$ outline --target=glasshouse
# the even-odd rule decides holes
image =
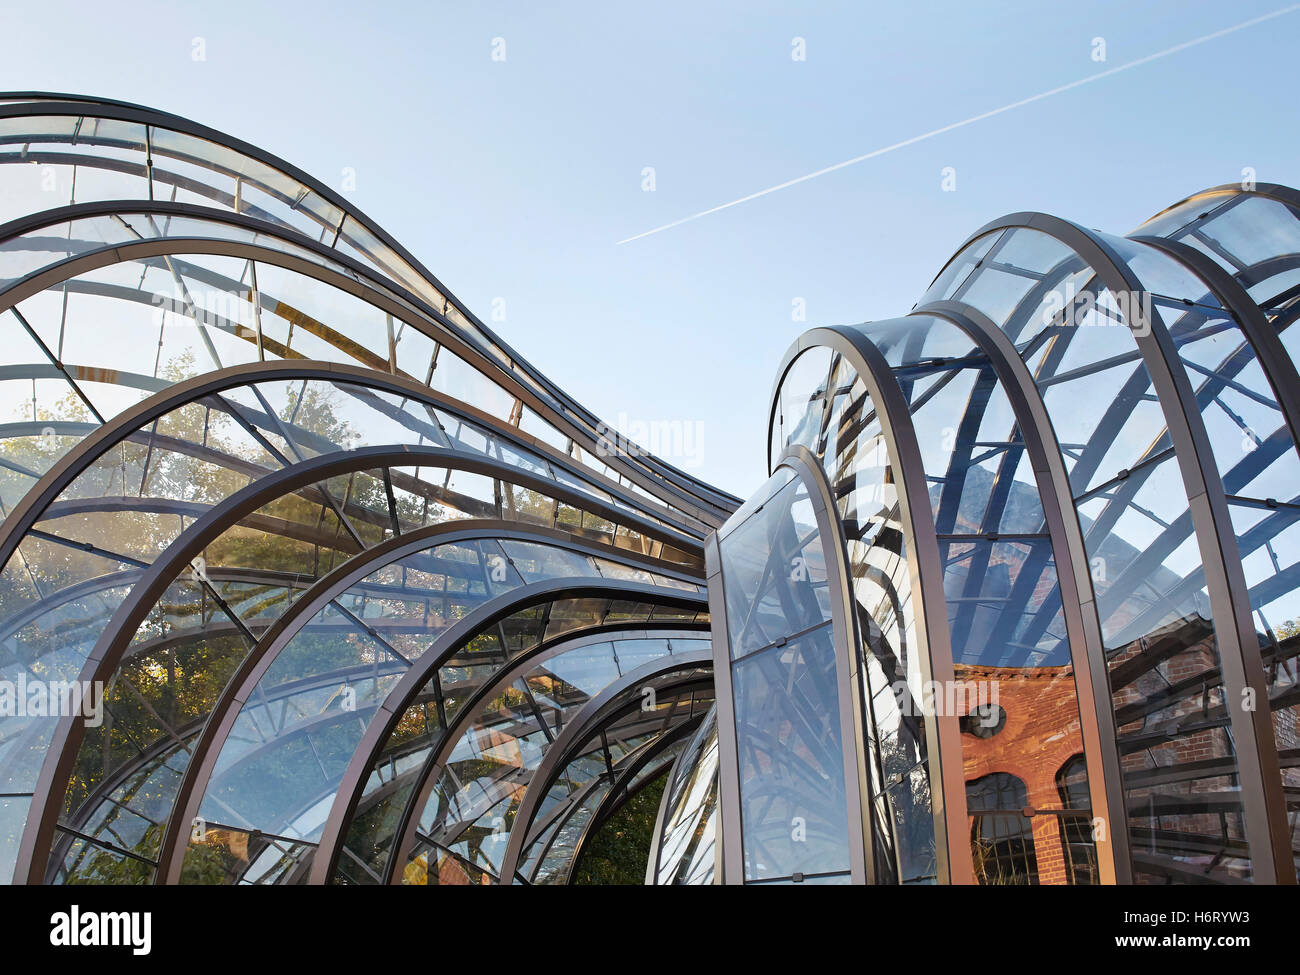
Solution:
[[[0,879],[15,884],[1295,884],[1300,852],[1300,275],[1300,192],[1264,182],[1205,189],[1120,237],[1042,213],[1013,213],[975,231],[903,318],[807,330],[774,366],[769,415],[747,419],[770,478],[746,501],[705,483],[625,438],[522,358],[392,237],[335,191],[266,151],[186,119],[132,104],[58,94],[0,94],[0,719]]]

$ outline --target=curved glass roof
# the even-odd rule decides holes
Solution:
[[[671,637],[657,637],[652,629],[642,629],[627,639],[591,638],[562,642],[502,674],[460,714],[429,773],[430,789],[414,823],[415,844],[402,868],[402,881],[409,884],[500,883],[511,832],[530,827],[519,819],[520,808],[552,746],[595,698],[633,673],[654,667],[661,659],[710,649],[707,638],[681,633]],[[615,768],[678,721],[690,718],[695,695],[688,693],[662,702],[652,698],[648,707],[600,725],[601,734],[586,741],[541,784],[546,793],[533,815],[544,816],[558,804],[567,804],[596,780],[613,777]],[[593,601],[572,603],[563,610],[594,626],[608,609]],[[629,689],[634,698],[653,684],[639,683]]]
[[[585,451],[611,442],[610,430],[522,360],[391,238],[336,193],[280,160],[253,147],[177,117],[136,106],[57,95],[9,96],[0,101],[0,163],[22,164],[6,168],[8,213],[0,214],[0,267],[12,286],[54,260],[74,266],[73,255],[110,260],[105,245],[175,240],[182,251],[222,244],[218,252],[229,253],[268,242],[275,251],[336,270],[350,278],[378,283],[412,306],[412,331],[422,330],[469,359],[488,383],[501,383],[527,394],[506,416],[519,427],[524,406],[531,410],[530,427],[559,426],[558,439],[571,439],[570,429],[582,430]],[[670,499],[698,506],[706,521],[736,506],[736,500],[633,447],[610,456],[630,490],[658,494],[671,483]],[[251,280],[235,291],[261,291],[264,282]],[[382,331],[377,342],[362,345],[384,356]],[[169,267],[177,291],[186,291],[186,282]],[[174,252],[172,247],[152,247],[157,256]]]
[[[1168,209],[1125,238],[1085,229],[1045,214],[1013,214],[976,232],[941,271],[910,316],[890,321],[810,330],[788,352],[773,390],[768,459],[774,471],[801,451],[824,469],[847,555],[842,581],[853,592],[860,629],[854,752],[872,780],[871,870],[893,862],[893,882],[1074,883],[1285,881],[1294,877],[1295,701],[1300,554],[1295,538],[1300,389],[1292,324],[1300,310],[1300,193],[1265,184],[1212,189]],[[750,627],[770,615],[777,632],[799,601],[737,604],[727,559],[749,519],[766,516],[780,485],[766,487],[721,529],[719,565],[734,655],[738,611]],[[759,881],[749,849],[723,840],[723,874]],[[751,562],[787,561],[788,541],[776,531],[751,543]],[[730,763],[745,761],[743,742],[720,733],[723,802]],[[1269,707],[1236,709],[1232,702],[1259,695]],[[740,709],[744,687],[734,684],[732,706]]]
[[[242,882],[306,877],[311,858],[293,858],[315,824],[341,841],[346,803],[309,778],[328,768],[349,791],[360,785],[358,769],[330,766],[325,753],[371,745],[358,737],[387,702],[443,629],[518,586],[604,584],[700,600],[701,538],[738,502],[626,443],[513,352],[404,249],[348,201],[279,158],[187,120],[123,102],[17,92],[0,98],[0,321],[9,327],[0,366],[0,667],[4,680],[102,682],[102,722],[86,726],[73,715],[0,714],[0,871],[68,882],[180,877],[193,816],[256,839],[243,869],[208,858],[205,877]],[[297,768],[305,746],[326,764]],[[258,790],[289,766],[301,776]],[[394,571],[421,585],[391,584]]]
[[[778,367],[765,440],[771,478],[744,504],[623,440],[520,357],[406,250],[338,193],[263,150],[176,116],[125,103],[47,93],[0,95],[0,479],[0,681],[47,691],[47,708],[0,711],[0,878],[61,883],[573,884],[596,835],[663,786],[645,877],[648,883],[1218,883],[1294,881],[1300,780],[1300,331],[1300,192],[1271,184],[1214,187],[1165,209],[1125,237],[1042,214],[1016,213],[979,228],[955,253],[905,317],[805,332]]]

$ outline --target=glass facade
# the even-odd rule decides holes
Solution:
[[[833,603],[845,595],[837,579],[844,564],[840,536],[824,530],[830,523],[824,486],[810,469],[785,464],[718,535],[720,576],[709,581],[722,589],[726,620],[725,638],[717,627],[714,636],[715,667],[728,667],[732,699],[722,702],[718,720],[734,726],[734,756],[720,757],[721,800],[738,802],[742,866],[733,876],[746,883],[847,882],[864,877],[860,810],[853,814],[860,787],[846,775],[841,688],[851,679],[849,615]]]
[[[836,744],[871,780],[867,836],[875,881],[1007,884],[1294,882],[1297,859],[1296,577],[1293,535],[1300,395],[1290,323],[1300,314],[1300,195],[1282,186],[1212,189],[1166,211],[1124,238],[1039,215],[993,222],[958,251],[907,318],[810,332],[792,346],[778,374],[769,421],[770,482],[719,531],[720,572],[709,580],[726,591],[714,620],[716,666],[730,653],[733,736],[720,734],[721,783],[733,754],[742,767],[738,827],[747,837],[743,789],[753,686],[734,661],[819,620],[795,592],[752,608],[754,587],[737,568],[791,559],[791,533],[755,530],[792,476],[782,467],[803,452],[820,464],[847,554],[844,580],[853,592],[856,735]],[[750,850],[725,842],[726,809],[719,867],[729,883],[728,850],[750,865]],[[815,770],[827,763],[793,742],[785,756]],[[827,832],[844,857],[859,838]]]
[[[1034,213],[994,221],[971,235],[905,317],[806,332],[779,363],[767,424],[768,481],[745,503],[629,443],[518,355],[409,253],[342,196],[278,158],[177,116],[108,100],[24,94],[0,98],[0,615],[0,881],[63,884],[573,884],[596,878],[659,884],[1064,884],[1295,883],[1300,854],[1300,373],[1300,193],[1274,184],[1216,187],[1174,205],[1123,237]]]
[[[666,685],[663,707],[641,721],[613,714],[599,732],[626,735],[607,775],[558,813],[545,806],[532,814],[551,831],[527,869],[541,881],[570,875],[586,836],[664,774],[711,701],[709,688],[679,679],[709,647],[702,541],[740,502],[623,440],[510,349],[407,252],[341,196],[281,160],[176,116],[122,103],[58,96],[0,98],[0,222],[0,317],[7,335],[0,378],[0,681],[25,693],[23,706],[0,706],[0,878],[21,883],[381,883],[406,881],[430,782],[449,792],[443,771],[515,748],[520,772],[545,750],[519,720],[550,740],[580,709],[631,674]],[[613,666],[583,669],[558,649],[595,634]],[[462,840],[434,837],[462,857],[466,875],[500,863],[462,849],[476,830],[462,823]],[[591,757],[590,737],[564,760]]]

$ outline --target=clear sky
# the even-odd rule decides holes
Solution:
[[[1249,166],[1260,180],[1300,185],[1300,135],[1295,74],[1300,8],[637,240],[619,241],[755,192],[1165,51],[1286,7],[1284,0],[925,3],[552,3],[69,3],[47,0],[8,8],[0,87],[112,96],[178,113],[267,148],[342,191],[345,168],[356,172],[350,196],[528,359],[595,413],[616,424],[680,424],[677,464],[745,498],[763,479],[767,407],[775,368],[788,345],[807,327],[890,317],[907,312],[954,249],[982,223],[1009,212],[1039,209],[1118,233],[1200,188],[1238,180]],[[945,167],[955,170],[955,191],[942,188]],[[807,320],[793,319],[799,298]]]

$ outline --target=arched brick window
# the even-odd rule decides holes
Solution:
[[[1060,835],[1069,881],[1073,884],[1098,884],[1097,854],[1092,832],[1092,815],[1086,768],[1084,757],[1080,754],[1069,758],[1057,773],[1056,780],[1063,807],[1074,814],[1062,815]]]
[[[987,775],[967,783],[967,801],[972,820],[972,853],[977,880],[982,884],[1034,885],[1038,883],[1037,861],[1030,819],[1022,812],[1027,804],[1027,791],[1024,782],[1014,775],[999,772]]]

